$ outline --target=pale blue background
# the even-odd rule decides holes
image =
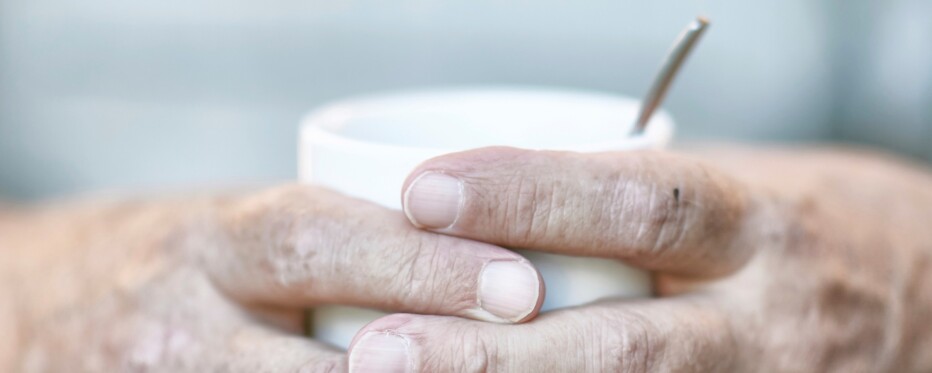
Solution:
[[[566,86],[641,95],[675,34],[697,13],[711,17],[714,25],[675,86],[666,106],[679,120],[681,138],[765,140],[843,140],[885,146],[911,156],[932,159],[932,4],[928,0],[857,1],[682,1],[560,0],[516,1],[466,0],[437,1],[243,0],[74,0],[0,0],[0,195],[28,199],[91,192],[222,186],[274,182],[295,177],[296,123],[307,109],[332,99],[374,91],[463,84],[521,84]]]

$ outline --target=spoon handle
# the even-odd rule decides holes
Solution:
[[[708,19],[700,16],[689,24],[685,30],[680,34],[664,60],[661,68],[656,76],[650,89],[641,104],[640,111],[634,126],[633,134],[639,134],[643,132],[656,108],[660,106],[674,78],[693,48],[709,25]]]

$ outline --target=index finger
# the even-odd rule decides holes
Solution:
[[[537,270],[523,257],[506,249],[483,243],[426,232],[412,227],[399,212],[321,188],[296,185],[276,188],[228,203],[218,210],[218,227],[206,230],[208,234],[199,253],[202,263],[215,284],[229,296],[241,302],[286,307],[311,307],[321,305],[346,305],[385,310],[461,316],[487,321],[512,323],[525,321],[535,316],[543,300],[543,283]]]
[[[749,257],[749,247],[739,243],[748,206],[747,190],[735,181],[697,162],[660,152],[618,152],[589,154],[547,151],[534,151],[496,147],[451,154],[432,159],[419,166],[404,184],[403,209],[413,225],[440,232],[506,246],[572,255],[616,258],[644,268],[684,274],[719,274],[733,270]]]

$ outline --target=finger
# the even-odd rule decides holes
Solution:
[[[701,302],[682,298],[665,299],[622,304],[600,304],[548,313],[527,324],[509,326],[483,323],[448,317],[398,314],[379,319],[361,330],[350,347],[348,358],[350,372],[453,372],[466,371],[559,372],[736,371],[734,338],[723,314]]]
[[[403,196],[404,212],[414,225],[440,232],[501,245],[574,255],[618,258],[645,268],[692,275],[726,273],[745,261],[749,255],[746,245],[737,244],[747,205],[746,191],[734,181],[700,164],[671,155],[657,152],[620,152],[589,154],[526,150],[496,147],[451,154],[432,159],[419,166],[406,181]]]
[[[190,362],[192,366],[190,371],[257,372],[341,372],[346,370],[346,361],[344,355],[320,343],[299,336],[287,335],[272,329],[255,326],[248,326],[235,331],[229,338],[218,345],[209,347]],[[182,362],[176,371],[188,371],[186,364]]]
[[[303,313],[300,309],[291,311],[246,309],[221,296],[199,271],[182,268],[132,293],[121,293],[119,298],[87,305],[78,312],[73,312],[43,324],[35,332],[35,343],[24,344],[23,354],[26,365],[19,368],[28,372],[287,372],[305,371],[316,372],[345,371],[345,354],[325,345],[288,332],[296,328],[283,321]]]
[[[216,250],[206,250],[205,264],[219,287],[239,300],[277,305],[306,307],[324,304],[338,304],[397,311],[461,316],[494,322],[519,322],[535,316],[543,300],[543,283],[538,272],[526,259],[508,250],[491,245],[423,231],[410,226],[401,213],[322,189],[303,186],[291,186],[270,191],[238,203],[225,210],[225,223],[219,228],[226,239],[214,243]]]

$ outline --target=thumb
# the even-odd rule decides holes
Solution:
[[[667,298],[653,301],[599,304],[544,314],[530,323],[517,325],[505,325],[476,322],[452,317],[396,314],[375,321],[359,332],[349,349],[349,372],[419,372],[498,371],[521,372],[562,371],[584,372],[701,371],[735,371],[734,342],[725,315],[704,303],[685,298]]]

